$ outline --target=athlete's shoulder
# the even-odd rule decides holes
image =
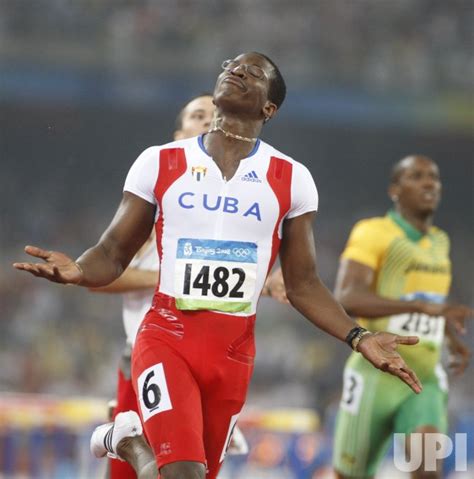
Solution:
[[[164,149],[180,148],[184,148],[197,143],[199,137],[191,137],[189,138],[169,141],[169,142],[161,144],[148,147],[145,151],[149,150],[153,150],[158,151]]]
[[[304,166],[293,158],[277,149],[268,143],[267,143],[260,139],[260,144],[259,149],[260,153],[286,161],[292,164],[296,164]]]
[[[356,222],[351,231],[351,240],[360,240],[377,246],[377,248],[386,248],[397,237],[403,236],[403,232],[399,228],[388,216],[380,217],[376,216],[362,219]]]
[[[437,226],[434,225],[430,227],[430,234],[440,236],[440,237],[444,237],[449,239],[449,235],[446,231],[441,228]]]
[[[392,223],[385,217],[370,217],[358,221],[353,227],[351,231],[345,248],[342,254],[342,258],[352,260],[363,264],[375,270],[379,268],[381,260],[385,252],[396,236],[400,234]]]
[[[356,222],[353,228],[358,230],[373,234],[381,234],[385,236],[388,234],[393,235],[397,233],[396,225],[392,222],[390,218],[386,216],[378,216],[376,217],[365,218]]]
[[[438,241],[441,243],[445,243],[449,246],[450,242],[450,238],[447,232],[440,228],[436,226],[432,226],[429,231],[430,236],[434,237]]]
[[[151,146],[144,150],[144,152],[150,152],[151,154],[155,153],[159,153],[161,150],[179,148],[185,148],[196,145],[198,136],[185,139],[175,140],[159,145]]]
[[[292,176],[294,182],[298,183],[302,183],[307,185],[314,184],[314,178],[309,169],[302,163],[298,161],[286,154],[278,150],[270,144],[261,141],[260,149],[262,154],[268,157],[275,158],[287,162],[291,164],[293,173]]]

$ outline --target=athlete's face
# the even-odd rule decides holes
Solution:
[[[402,171],[396,184],[390,186],[389,193],[391,198],[400,204],[400,206],[415,213],[432,213],[436,210],[441,198],[441,184],[439,170],[436,164],[430,159],[426,157],[416,156],[405,158],[402,163]]]
[[[249,53],[240,55],[223,63],[223,72],[218,76],[214,92],[215,105],[224,107],[228,110],[235,112],[241,112],[251,117],[263,118],[273,116],[276,110],[276,105],[269,101],[268,96],[271,80],[273,73],[273,67],[266,59],[259,55],[254,53]]]
[[[181,123],[182,125],[181,129],[177,130],[174,135],[175,140],[190,138],[207,132],[210,128],[214,113],[215,107],[211,96],[206,95],[201,97],[196,98],[186,105],[181,114],[182,119]]]

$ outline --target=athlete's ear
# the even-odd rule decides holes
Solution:
[[[265,123],[269,121],[276,113],[277,112],[277,108],[276,104],[273,103],[268,100],[267,100],[262,110],[264,117],[264,121]]]
[[[389,186],[388,191],[388,195],[394,204],[395,203],[398,201],[399,197],[400,189],[399,185],[395,183],[391,183]]]

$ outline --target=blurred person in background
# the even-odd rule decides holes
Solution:
[[[41,263],[15,263],[14,267],[54,282],[92,287],[103,286],[118,278],[155,227],[160,261],[160,279],[152,304],[138,332],[132,355],[132,380],[139,400],[141,420],[134,412],[118,414],[114,424],[105,428],[95,446],[130,461],[140,478],[156,478],[159,472],[161,479],[215,479],[223,462],[232,432],[243,406],[253,369],[255,309],[268,273],[279,251],[288,299],[310,322],[358,351],[376,367],[398,377],[417,393],[421,391],[420,381],[395,350],[400,344],[415,345],[419,339],[383,332],[373,334],[354,324],[321,281],[317,272],[315,247],[312,225],[318,202],[316,186],[307,168],[259,139],[262,126],[273,117],[284,100],[286,87],[278,67],[265,55],[251,52],[223,62],[214,92],[216,115],[213,127],[206,135],[144,150],[127,175],[122,201],[113,220],[96,245],[85,252],[76,261],[62,253],[27,245],[26,253],[45,261]],[[149,449],[142,435],[142,421],[153,451]]]
[[[461,323],[474,312],[466,306],[446,303],[451,281],[450,245],[448,234],[433,225],[433,217],[441,197],[441,182],[438,167],[431,158],[415,155],[400,160],[393,168],[388,192],[394,206],[385,216],[365,219],[355,224],[342,255],[336,283],[335,294],[348,313],[358,318],[358,322],[374,332],[381,331],[419,336],[421,342],[409,348],[400,346],[400,353],[410,368],[414,370],[424,385],[422,393],[416,395],[401,383],[373,368],[357,354],[351,354],[344,370],[343,392],[337,420],[334,447],[334,466],[338,478],[369,478],[374,476],[379,464],[387,450],[393,433],[447,433],[447,378],[439,360],[446,329],[454,371],[459,374],[468,366],[470,352],[457,337],[453,325]],[[419,470],[413,474],[414,478],[440,478],[441,464],[436,473],[425,472],[425,456]]]
[[[137,332],[141,322],[151,305],[153,294],[159,279],[159,260],[156,247],[156,236],[154,230],[150,236],[134,257],[127,268],[120,277],[108,285],[89,289],[94,292],[118,294],[122,294],[123,300],[123,323],[126,336],[126,345],[123,351],[118,371],[118,376],[116,400],[112,402],[113,406],[111,419],[114,420],[118,413],[132,410],[138,412],[137,398],[131,380],[131,353]],[[209,131],[215,110],[212,95],[205,93],[192,98],[184,105],[176,119],[176,129],[174,133],[174,140],[185,139],[204,134]],[[281,271],[280,267],[267,277],[262,295],[271,297],[283,303],[287,302]],[[111,459],[109,463],[110,470],[109,479],[131,479],[136,477],[134,470],[126,461]],[[236,425],[229,448],[229,453],[245,453],[248,449],[244,438]]]

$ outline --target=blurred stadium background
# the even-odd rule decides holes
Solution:
[[[120,297],[94,295],[77,288],[58,287],[13,271],[11,263],[24,257],[21,248],[29,242],[76,255],[92,244],[108,223],[119,200],[124,177],[133,159],[147,146],[170,140],[176,115],[187,98],[212,88],[222,60],[247,50],[263,51],[276,61],[288,82],[288,96],[277,119],[265,127],[262,138],[309,166],[320,191],[320,210],[315,227],[321,276],[332,288],[338,259],[351,225],[363,216],[383,214],[390,207],[386,192],[389,167],[404,155],[416,152],[431,156],[440,166],[444,183],[444,199],[436,219],[451,235],[454,270],[453,299],[474,305],[473,99],[474,59],[473,49],[474,1],[468,0],[219,0],[1,0],[0,5],[0,231],[0,478],[101,478],[103,464],[89,457],[88,442],[91,428],[106,417],[105,401],[114,396],[116,367],[123,342]],[[242,425],[253,447],[249,456],[228,461],[222,479],[311,479],[329,477],[332,424],[340,393],[342,367],[349,350],[311,327],[289,308],[262,299],[257,327],[257,364]],[[474,431],[473,368],[461,379],[452,379],[450,403],[451,432]],[[398,478],[388,462],[379,478]],[[446,461],[446,477],[462,477],[451,472],[454,461]],[[472,345],[474,327],[470,324],[467,339]]]

